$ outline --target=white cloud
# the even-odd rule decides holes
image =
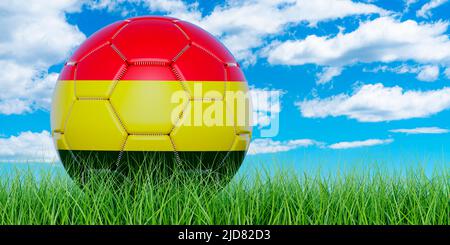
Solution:
[[[361,3],[357,3],[347,0],[336,1],[334,0],[317,0],[313,1],[307,0],[288,1],[284,0],[263,0],[261,1],[231,1],[223,7],[218,7],[209,15],[197,22],[202,27],[220,37],[227,46],[231,49],[238,59],[243,60],[250,58],[250,62],[254,62],[255,58],[252,49],[262,46],[264,43],[264,38],[273,35],[278,35],[284,32],[288,26],[304,22],[314,25],[319,22],[343,17],[351,15],[378,13],[384,13],[385,11],[373,5]]]
[[[133,3],[138,4],[144,4],[151,11],[158,11],[182,19],[192,22],[202,27],[221,39],[237,58],[245,63],[252,63],[256,61],[255,49],[264,45],[264,38],[284,33],[290,26],[305,22],[310,25],[314,25],[319,22],[340,18],[353,15],[376,14],[386,14],[386,11],[374,5],[370,4],[353,2],[350,0],[342,0],[338,1],[332,0],[250,0],[240,1],[232,0],[226,1],[223,5],[215,7],[210,14],[203,15],[198,8],[198,2],[188,4],[180,0],[134,0]],[[129,6],[124,5],[122,0],[102,0],[97,2],[96,6],[106,8],[112,11],[123,11],[125,8],[125,13],[129,11]]]
[[[121,13],[125,15],[125,14],[129,13],[129,9],[127,8],[126,8],[125,4],[130,3],[136,3],[139,1],[129,0],[93,0],[89,1],[86,1],[86,5],[89,9],[96,10],[100,10],[105,9],[110,12],[118,11],[122,11]]]
[[[411,65],[403,64],[402,65],[391,67],[387,65],[382,65],[369,69],[371,68],[363,68],[363,71],[366,72],[371,72],[375,73],[382,72],[391,72],[399,74],[412,73],[418,73],[421,71],[420,70],[419,66],[415,65]]]
[[[19,64],[9,61],[0,60],[0,91],[7,91],[0,93],[0,114],[4,114],[8,115],[13,114],[19,114],[33,111],[35,109],[45,109],[50,108],[51,99],[51,95],[58,76],[58,74],[54,73],[48,74],[42,70],[39,75],[39,71],[27,65]]]
[[[450,79],[450,67],[447,67],[444,72],[447,78]]]
[[[371,72],[375,73],[382,72],[391,72],[399,74],[404,74],[408,73],[417,74],[416,78],[421,81],[430,82],[436,81],[439,77],[440,72],[439,67],[440,66],[434,65],[425,65],[421,66],[417,65],[412,65],[402,64],[402,65],[391,67],[387,65],[381,65],[370,69],[368,68],[363,68],[364,73],[365,72]]]
[[[122,16],[134,15],[139,13],[137,7],[143,6],[149,10],[156,12],[163,12],[178,18],[188,20],[197,20],[201,19],[201,13],[198,8],[198,2],[191,3],[187,3],[181,0],[95,0],[86,3],[89,8],[96,10],[101,9],[105,9],[110,12],[120,12]]]
[[[80,7],[79,1],[73,0],[56,0],[46,1],[44,5],[40,0],[22,1],[5,0],[0,2],[0,35],[0,88],[2,92],[0,96],[0,114],[20,114],[42,108],[49,108],[50,98],[57,74],[47,74],[48,68],[53,65],[63,61],[74,47],[81,43],[85,39],[85,35],[75,26],[66,22],[65,13],[78,11]]]
[[[448,129],[444,129],[437,127],[416,127],[418,128],[406,129],[398,129],[390,130],[390,132],[396,133],[415,134],[441,134],[448,133],[449,131]]]
[[[342,72],[342,68],[340,67],[327,67],[323,69],[322,72],[317,75],[317,84],[324,84],[330,82],[334,77],[339,76]]]
[[[411,5],[415,4],[418,0],[405,0],[405,8],[403,12],[408,12]]]
[[[359,141],[341,142],[329,145],[328,147],[332,149],[347,149],[354,148],[367,147],[371,146],[380,145],[389,144],[393,142],[393,139],[367,139],[369,140]]]
[[[39,133],[27,131],[28,132],[22,132],[17,136],[12,136],[8,138],[0,138],[0,162],[16,161],[39,162],[54,162],[58,160],[57,156],[56,151],[53,144],[52,138],[49,132],[45,130]]]
[[[429,82],[435,81],[439,76],[439,67],[435,65],[427,65],[422,68],[418,74],[417,77],[418,80]]]
[[[269,153],[284,152],[296,149],[298,148],[311,146],[316,145],[322,145],[322,143],[309,139],[300,139],[284,141],[275,141],[269,138],[259,138],[252,141],[249,148],[248,154],[252,155],[259,154]]]
[[[341,66],[359,63],[403,61],[412,60],[421,63],[441,63],[446,64],[450,63],[450,40],[446,33],[449,23],[441,21],[433,23],[418,23],[412,20],[401,22],[391,17],[381,17],[374,20],[361,23],[359,27],[354,31],[349,33],[340,33],[333,37],[310,35],[303,40],[290,40],[282,42],[274,42],[264,53],[268,60],[272,64],[299,65],[311,63],[320,65],[335,66]]]
[[[404,91],[401,87],[397,86],[391,87],[384,87],[382,83],[364,85],[354,91],[352,95],[344,94],[340,94],[327,98],[322,99],[318,98],[296,102],[303,116],[309,118],[319,118],[345,116],[363,122],[375,122],[427,117],[450,108],[450,88],[446,87],[442,89],[432,90],[427,91],[413,90]]]
[[[185,20],[197,21],[201,19],[202,15],[198,7],[198,2],[190,3],[189,4],[180,0],[144,0],[150,10],[155,11],[167,12],[176,17]]]
[[[3,114],[8,115],[15,114],[19,114],[32,111],[30,105],[26,101],[18,99],[11,99],[9,100],[4,100],[0,101],[0,113]]]
[[[443,4],[447,2],[449,0],[432,0],[422,6],[416,13],[416,16],[426,18],[431,17],[431,10],[438,7]]]

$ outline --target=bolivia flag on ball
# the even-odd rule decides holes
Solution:
[[[250,109],[247,84],[239,66],[228,50],[210,34],[194,25],[177,19],[165,17],[138,17],[114,23],[95,33],[80,46],[63,68],[55,90],[51,118],[52,134],[62,162],[72,177],[79,177],[89,170],[117,170],[126,175],[138,169],[162,169],[168,173],[178,166],[188,170],[235,172],[242,162],[251,138]]]

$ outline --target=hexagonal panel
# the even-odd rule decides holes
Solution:
[[[170,135],[175,145],[176,151],[228,151],[234,142],[235,134],[235,130],[233,126],[226,125],[226,106],[220,105],[221,101],[191,101],[184,112],[182,117]],[[217,115],[222,113],[221,117],[224,122],[220,125],[213,125],[207,120],[209,113],[217,107],[222,107],[221,111],[216,109]]]
[[[129,135],[126,142],[124,150],[127,151],[174,151],[172,143],[168,135]]]
[[[108,45],[106,45],[92,53],[82,60],[77,64],[76,76],[76,80],[113,80],[118,72],[122,69],[121,68],[125,63],[119,55]]]
[[[177,66],[182,73],[184,77],[187,81],[226,81],[225,70],[225,65],[210,54],[200,48],[196,46],[192,46],[184,52],[175,62]]]
[[[163,80],[172,81],[177,80],[173,72],[166,66],[137,66],[133,65],[133,66],[128,67],[127,71],[121,79],[122,80],[156,80],[165,81]]]
[[[146,58],[154,58],[170,60],[176,56],[188,43],[188,41],[180,30],[172,23],[166,20],[150,19],[139,19],[131,22],[114,38],[113,43],[118,49],[128,60],[133,61],[133,59]]]
[[[163,134],[167,134],[173,129],[173,122],[184,107],[188,100],[188,96],[181,85],[179,81],[119,81],[110,99],[113,106],[117,112],[128,132],[134,134],[146,133]],[[180,100],[176,100],[174,104],[171,101],[172,95],[179,96]]]
[[[251,99],[248,93],[248,86],[246,82],[227,82],[227,90],[225,98],[225,101],[228,107],[232,112],[231,114],[233,119],[237,134],[250,133],[252,132],[252,113]]]
[[[73,81],[58,81],[55,88],[53,96],[52,108],[51,113],[51,127],[53,131],[64,132],[65,127],[65,123],[70,110],[75,100],[74,83]]]
[[[107,100],[77,100],[74,104],[69,118],[67,122],[65,135],[67,143],[71,150],[83,150],[106,151],[120,151],[127,136],[126,132],[117,118],[111,106]]]
[[[188,35],[193,42],[203,47],[216,55],[221,60],[226,63],[231,63],[236,62],[234,58],[224,45],[221,43],[213,36],[204,30],[190,23],[183,21],[176,21],[177,25]]]

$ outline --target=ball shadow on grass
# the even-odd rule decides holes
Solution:
[[[100,152],[78,151],[73,151],[69,152],[59,152],[64,166],[69,175],[82,189],[93,188],[100,185],[117,190],[125,187],[130,188],[131,195],[136,192],[133,190],[144,183],[149,183],[155,187],[167,184],[182,186],[193,184],[209,188],[218,191],[228,184],[238,170],[244,157],[244,152],[219,152],[191,153],[185,152],[174,154],[171,152],[124,152],[119,156],[117,152]]]

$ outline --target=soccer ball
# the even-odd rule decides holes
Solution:
[[[129,176],[139,170],[170,174],[177,169],[185,172],[206,173],[215,173],[222,178],[233,176],[243,161],[250,142],[252,131],[250,124],[250,102],[247,83],[239,65],[227,49],[209,33],[190,23],[173,18],[152,16],[133,18],[111,24],[95,33],[83,43],[63,67],[54,92],[51,114],[52,135],[62,163],[73,178],[85,178],[87,172],[107,170]]]

